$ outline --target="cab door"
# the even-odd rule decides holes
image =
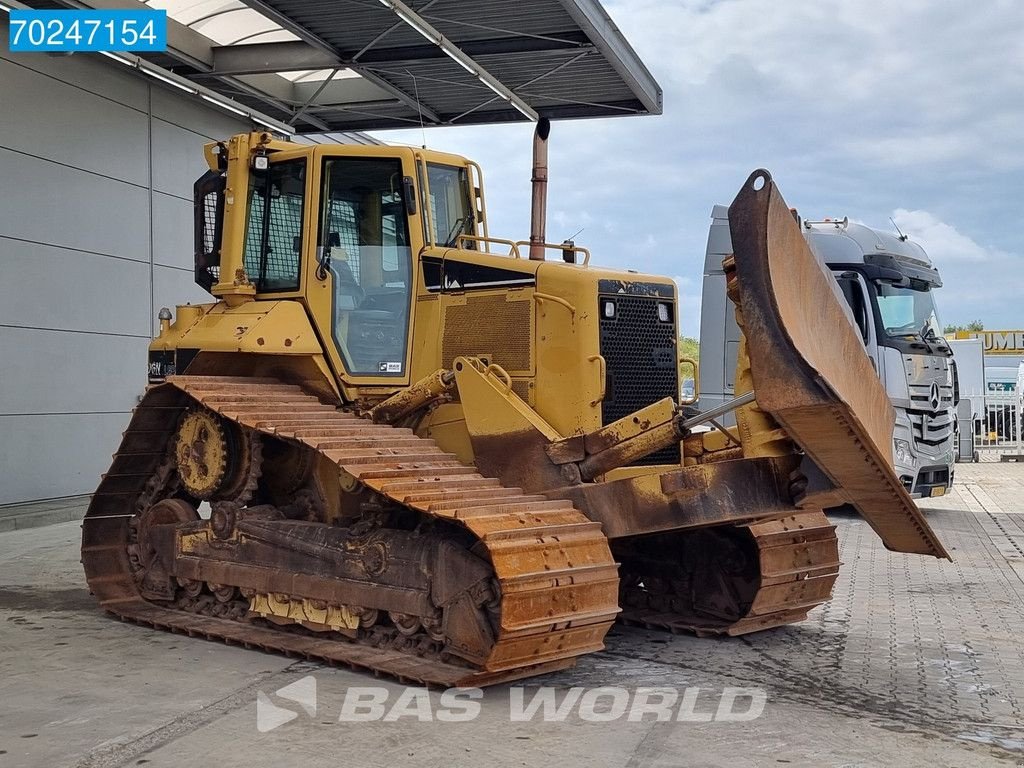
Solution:
[[[315,248],[307,285],[307,301],[341,384],[353,395],[352,388],[396,388],[410,383],[412,305],[416,275],[415,256],[421,248],[421,226],[415,204],[414,170],[411,153],[400,149],[375,147],[320,148],[314,150],[314,181],[318,206],[311,229],[315,234]]]

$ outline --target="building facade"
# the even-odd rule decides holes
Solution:
[[[957,332],[948,337],[952,340],[975,339],[982,341],[984,373],[984,390],[991,392],[1015,392],[1019,366],[1024,360],[1024,330],[987,330],[985,331],[965,331]]]
[[[0,505],[92,492],[106,468],[146,380],[146,353],[160,306],[210,300],[192,281],[192,183],[205,169],[201,145],[249,128],[249,124],[95,55],[49,56],[0,50],[0,176],[5,184],[0,212],[0,490]],[[0,17],[0,38],[7,40],[6,19]]]

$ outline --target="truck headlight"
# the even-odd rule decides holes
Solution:
[[[908,441],[900,439],[894,439],[895,459],[896,463],[904,465],[912,464],[912,459],[910,451],[910,445]]]

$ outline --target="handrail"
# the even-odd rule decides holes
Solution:
[[[471,160],[467,160],[467,163],[474,172],[476,176],[476,180],[475,189],[479,190],[479,200],[480,206],[479,210],[483,234],[483,238],[488,238],[489,234],[488,215],[486,203],[485,190],[483,176],[483,172],[479,164]],[[486,240],[484,245],[489,245]],[[489,246],[486,251],[489,252]],[[474,206],[476,201],[474,199]]]
[[[533,294],[533,299],[539,303],[546,301],[549,301],[560,305],[564,307],[569,311],[573,318],[575,318],[576,312],[575,306],[567,300],[561,297],[537,291],[536,290]]]
[[[597,362],[599,368],[600,392],[598,398],[590,403],[592,407],[597,405],[605,399],[607,386],[607,368],[605,358],[601,355],[593,355],[587,358],[588,362]]]
[[[541,243],[540,246],[546,249],[562,251],[571,250],[569,251],[584,253],[584,258],[583,265],[588,266],[591,254],[589,250],[581,246],[563,244]],[[527,240],[516,241],[516,246],[529,246],[532,244]]]
[[[509,246],[510,250],[509,257],[522,258],[518,248],[519,243],[509,240],[484,236],[462,234],[457,237],[457,244],[463,241],[476,242],[481,242],[486,244],[493,243]]]
[[[700,393],[699,388],[699,364],[697,360],[692,358],[680,357],[678,361],[680,372],[685,365],[690,365],[693,371],[694,393],[692,398],[684,399],[681,394],[679,401],[681,405],[691,405],[695,403],[699,400]]]
[[[491,363],[485,368],[484,373],[485,375],[489,374],[501,380],[508,391],[512,391],[513,383],[510,374],[502,367],[495,363]]]
[[[432,207],[430,203],[431,198],[427,163],[425,158],[420,151],[414,151],[414,158],[419,164],[417,170],[422,186],[422,206],[424,210],[424,218],[425,240],[426,244],[430,247],[437,247]]]
[[[464,234],[460,234],[456,239],[456,245],[461,248],[461,243],[464,241],[488,244],[499,244],[508,246],[510,250],[508,256],[516,258],[522,258],[519,248],[523,246],[530,247],[530,242],[526,240],[514,241],[495,237]],[[592,253],[586,248],[574,245],[570,246],[562,244],[542,243],[542,248],[562,251],[569,250],[582,253],[584,257],[583,266],[588,265]]]

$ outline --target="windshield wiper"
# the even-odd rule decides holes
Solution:
[[[918,336],[927,348],[929,353],[933,352],[931,345],[929,343],[929,330],[934,334],[934,330],[927,321],[917,333]]]
[[[935,327],[928,323],[926,323],[920,335],[922,339],[926,344],[930,341],[941,342],[941,346],[944,352],[951,352],[951,348],[945,338],[937,334]],[[928,351],[931,351],[930,346]]]
[[[466,217],[461,217],[457,219],[447,237],[445,243],[445,247],[453,247],[460,236],[468,231],[471,231],[474,223],[474,216],[471,211]]]

